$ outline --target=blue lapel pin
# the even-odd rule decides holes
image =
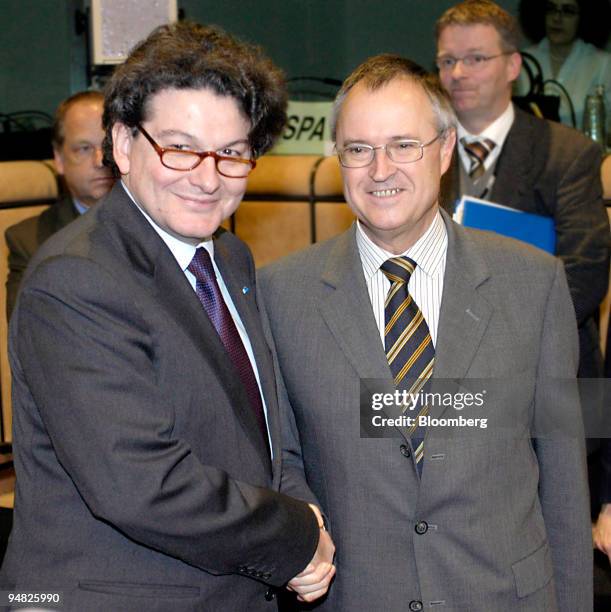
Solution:
[[[250,289],[249,287],[245,286],[242,289],[242,293],[245,295],[249,293]]]

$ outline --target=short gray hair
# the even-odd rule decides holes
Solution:
[[[401,56],[392,54],[381,54],[369,58],[355,69],[346,79],[342,85],[334,101],[331,122],[331,132],[333,141],[335,141],[337,124],[342,105],[350,90],[358,83],[362,81],[373,92],[397,78],[407,78],[421,86],[429,99],[437,122],[437,128],[442,137],[446,136],[449,130],[456,127],[456,117],[449,96],[442,86],[437,76],[428,72],[414,62]]]

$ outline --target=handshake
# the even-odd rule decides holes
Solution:
[[[317,519],[320,530],[318,546],[312,559],[303,571],[288,582],[287,588],[297,593],[297,597],[300,601],[311,602],[325,595],[336,570],[333,561],[335,550],[334,543],[325,528],[321,512],[315,505],[309,504]]]

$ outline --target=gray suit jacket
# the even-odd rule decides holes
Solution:
[[[516,108],[515,119],[506,139],[495,169],[495,181],[488,199],[513,208],[553,218],[556,226],[557,242],[556,255],[563,260],[579,327],[580,357],[580,377],[597,377],[602,375],[602,356],[600,352],[598,328],[598,307],[606,294],[609,277],[609,224],[603,201],[600,175],[601,151],[599,146],[580,132],[557,123],[538,119]],[[453,211],[455,201],[460,196],[458,158],[455,153],[452,166],[442,179],[441,200],[446,210]]]
[[[254,281],[254,267],[248,248],[230,233],[220,232],[215,243],[215,258],[249,335],[258,366],[267,407],[274,454],[273,465],[234,366],[175,258],[119,184],[101,204],[47,241],[34,257],[21,289],[10,327],[10,355],[13,372],[14,446],[17,485],[13,530],[0,576],[0,584],[21,590],[64,591],[64,610],[86,612],[130,611],[273,610],[276,604],[264,598],[269,585],[280,586],[305,567],[318,544],[318,525],[308,505],[279,494],[280,457],[276,388],[270,351],[261,327]]]
[[[8,228],[4,233],[9,251],[8,261],[9,265],[9,274],[6,282],[7,298],[7,318],[9,318],[14,307],[21,281],[30,260],[41,245],[52,235],[80,216],[79,215],[70,196],[65,196],[39,215],[24,220]]]
[[[513,376],[518,385],[504,385],[487,411],[492,419],[503,417],[516,428],[510,436],[473,432],[468,438],[458,431],[427,430],[423,475],[420,481],[402,430],[393,439],[368,439],[360,437],[359,380],[369,378],[392,380],[372,310],[354,236],[354,229],[262,270],[260,281],[285,383],[284,410],[285,457],[281,490],[302,499],[318,500],[328,518],[337,550],[337,576],[322,609],[337,612],[359,610],[406,610],[411,602],[422,602],[424,609],[473,612],[587,610],[592,607],[591,543],[582,429],[578,398],[558,393],[553,377],[574,378],[577,365],[577,341],[574,315],[562,267],[557,260],[511,240],[460,228],[446,218],[449,242],[436,352],[434,378],[498,380]],[[563,415],[574,436],[531,439],[530,432],[544,413]]]

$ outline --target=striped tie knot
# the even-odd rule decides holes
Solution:
[[[485,161],[490,153],[496,146],[494,142],[488,138],[467,142],[466,137],[461,137],[460,142],[469,157],[471,164],[470,163],[469,176],[473,179],[479,179],[485,172]]]
[[[407,285],[417,265],[414,261],[407,257],[403,256],[386,260],[380,267],[382,271],[391,283],[403,283]]]

